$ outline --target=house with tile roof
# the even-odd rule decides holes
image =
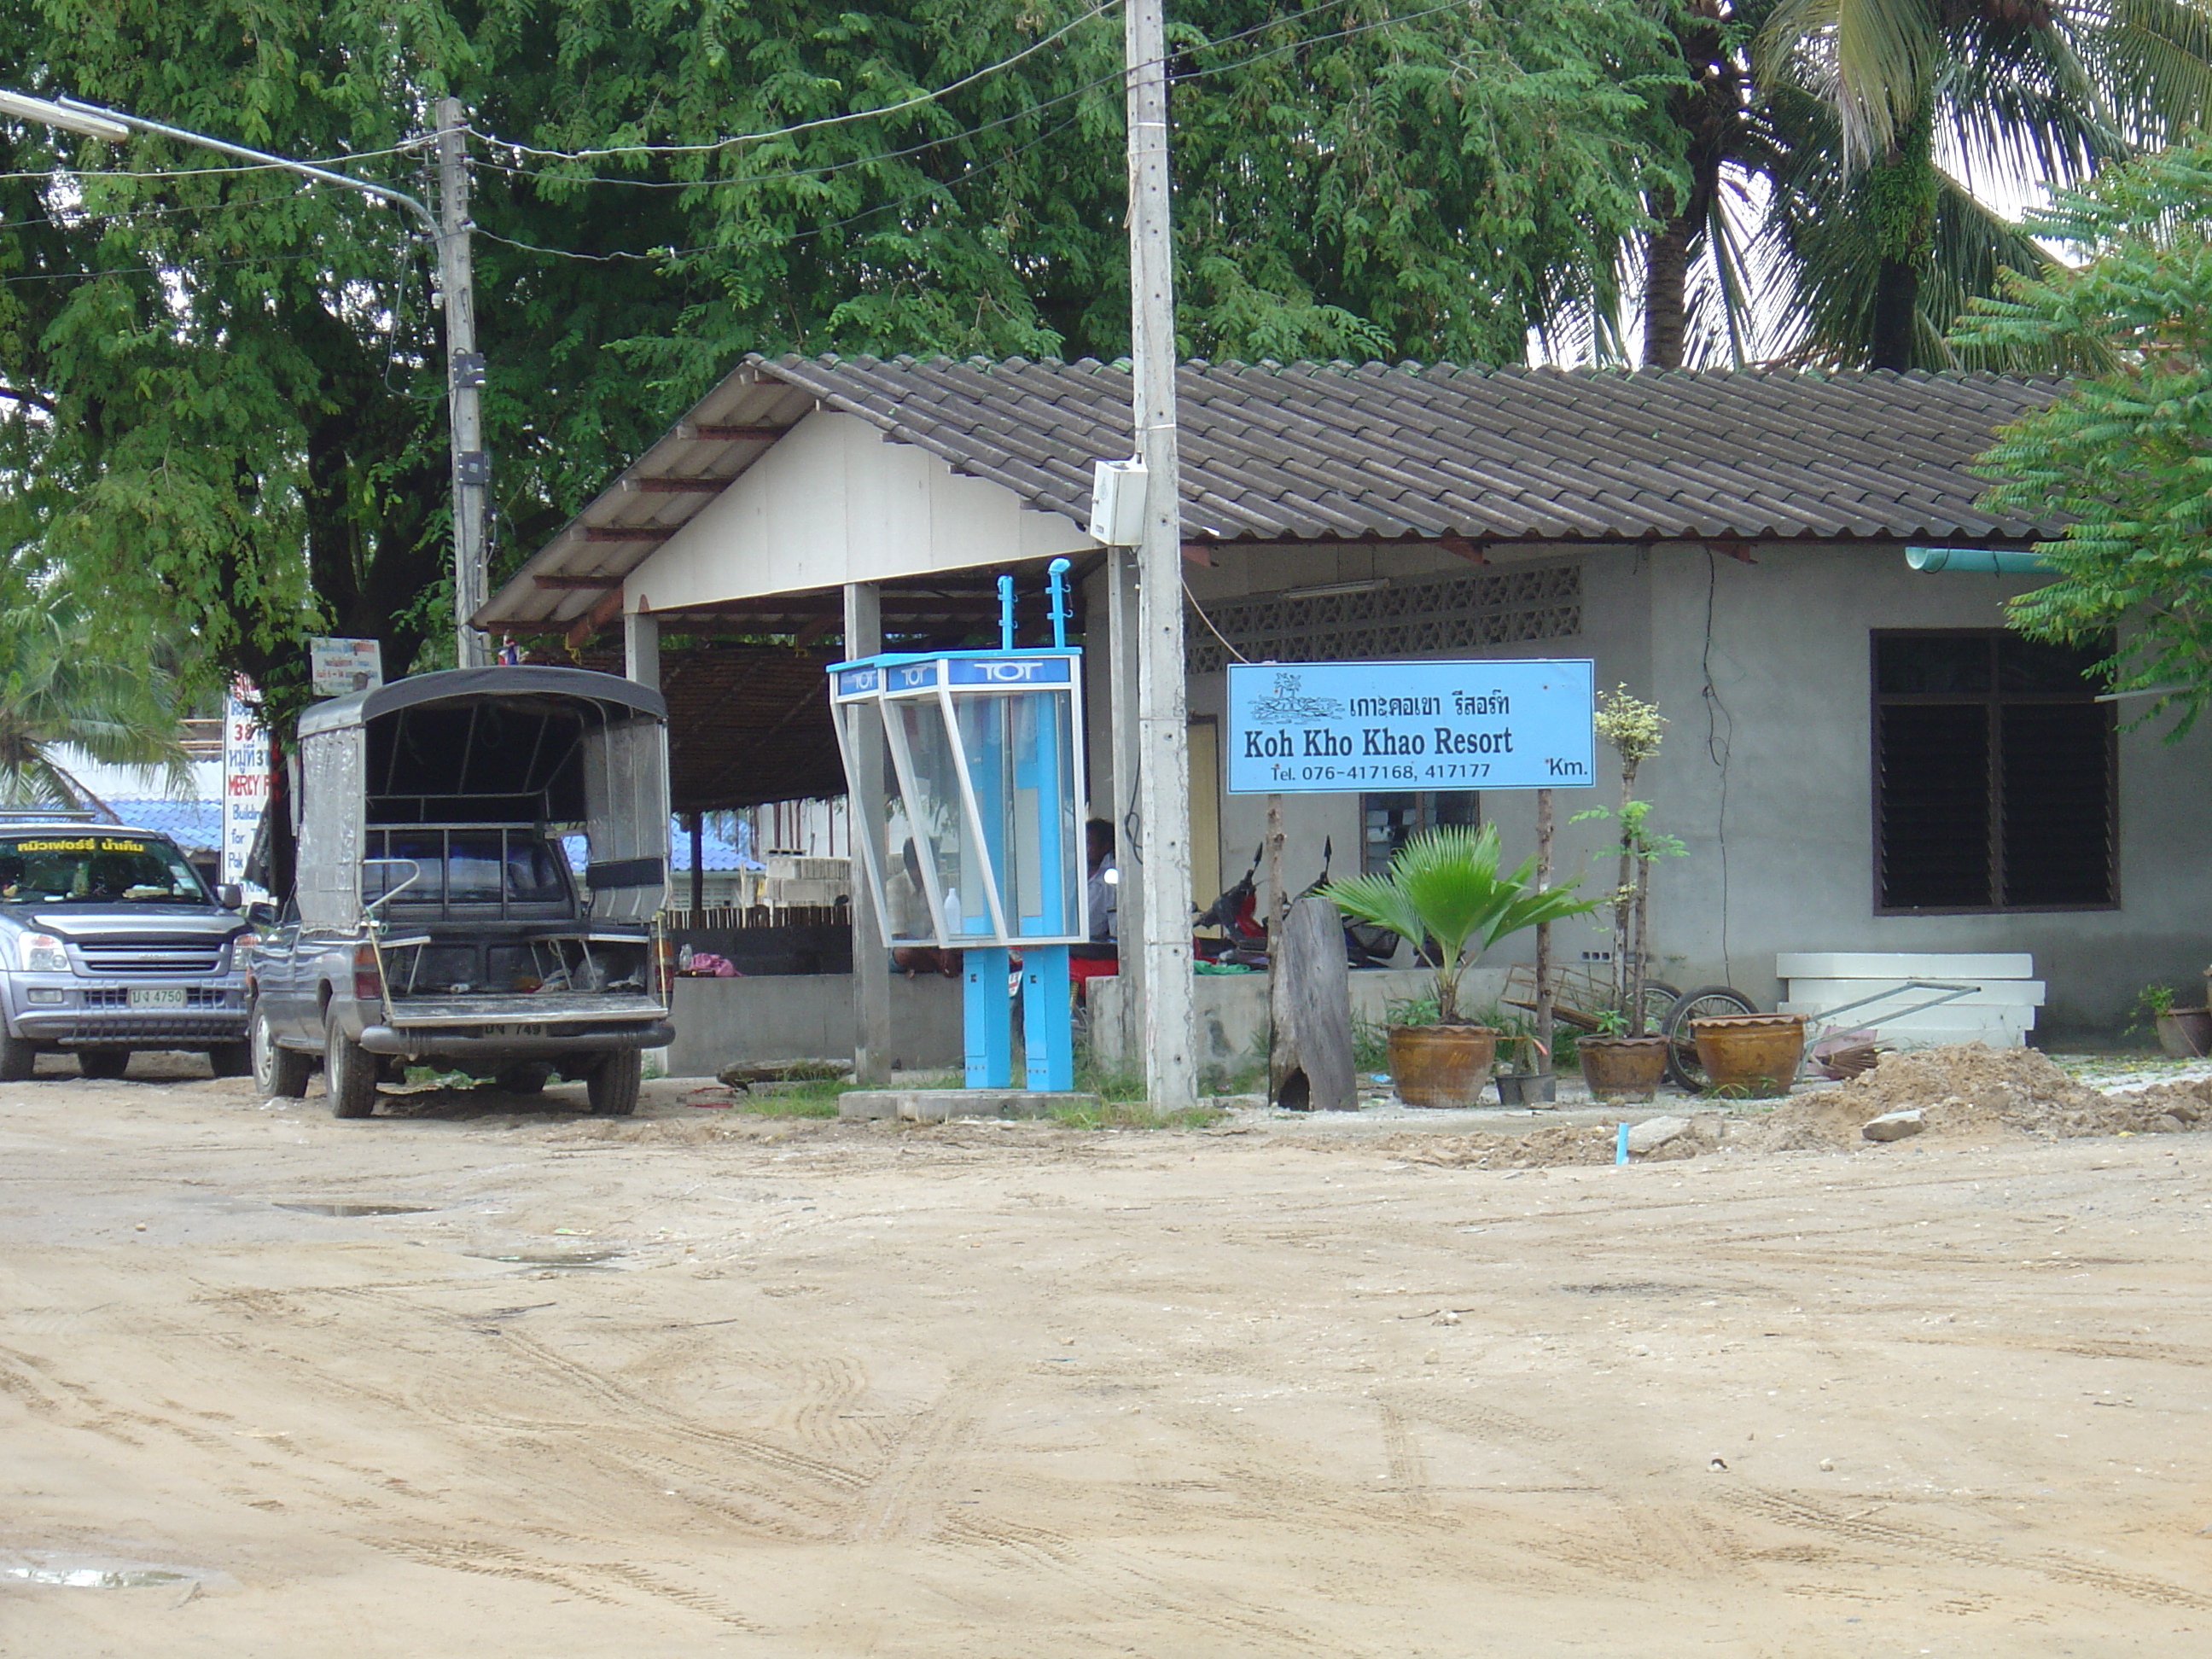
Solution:
[[[1222,792],[1224,664],[1465,657],[1589,657],[1597,681],[1655,700],[1671,724],[1638,790],[1687,851],[1655,874],[1655,972],[1682,984],[1730,981],[1770,1005],[1781,998],[1775,957],[1788,951],[2031,952],[2049,989],[2045,1031],[2112,1028],[2146,981],[2191,981],[2209,953],[2197,921],[2212,907],[2212,775],[2202,736],[2170,747],[2099,702],[2081,654],[2033,645],[2004,629],[2004,601],[2042,580],[2016,556],[2058,527],[1985,514],[1971,465],[1998,428],[2051,399],[2055,380],[1970,374],[1578,370],[1189,362],[1179,373],[1195,899],[1202,904],[1243,871],[1261,835],[1263,799]],[[680,680],[719,637],[788,638],[783,652],[834,649],[847,584],[872,584],[888,635],[920,647],[981,638],[1000,570],[1035,580],[1054,556],[1076,562],[1086,642],[1092,811],[1121,821],[1128,793],[1109,728],[1109,555],[1086,534],[1093,462],[1131,452],[1128,368],[1099,362],[749,357],[507,581],[477,619],[497,632],[564,635],[574,649],[620,624],[641,668]],[[1532,799],[1507,792],[1404,791],[1290,798],[1288,884],[1378,862],[1412,830],[1433,822],[1496,821],[1510,850],[1532,844]],[[744,755],[834,754],[818,690],[794,681],[697,759],[715,785],[687,803],[709,811],[822,791],[820,767],[744,763]],[[1606,886],[1601,824],[1565,833],[1560,863]],[[1563,939],[1570,961],[1609,948],[1596,924]],[[1603,782],[1563,796],[1560,816],[1614,799]],[[663,632],[695,643],[659,662],[650,642]]]

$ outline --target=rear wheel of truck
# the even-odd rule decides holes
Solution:
[[[275,1041],[271,1023],[266,1011],[256,1006],[250,1018],[248,1046],[252,1060],[252,1073],[258,1088],[266,1097],[297,1099],[305,1094],[313,1069],[313,1060],[307,1055],[280,1048]]]
[[[246,1042],[213,1046],[207,1052],[213,1076],[217,1079],[240,1078],[252,1074],[254,1068],[250,1044]]]
[[[520,1062],[501,1068],[496,1075],[495,1085],[501,1091],[520,1096],[537,1095],[544,1090],[550,1075],[550,1067],[541,1062]]]
[[[628,1116],[635,1113],[639,1097],[642,1072],[642,1055],[640,1050],[628,1049],[608,1053],[590,1073],[587,1080],[587,1097],[592,1115]]]
[[[333,1116],[343,1119],[366,1118],[373,1114],[376,1099],[376,1060],[346,1035],[335,1008],[326,1015],[325,1053],[325,1085]]]
[[[77,1057],[81,1075],[87,1079],[112,1080],[124,1077],[129,1060],[129,1050],[118,1048],[85,1048],[78,1051]]]

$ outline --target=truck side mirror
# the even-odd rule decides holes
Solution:
[[[278,918],[277,908],[273,902],[258,902],[245,907],[242,914],[246,922],[258,928],[269,928],[276,925]]]
[[[243,897],[241,886],[238,884],[226,883],[218,885],[216,889],[216,902],[222,908],[236,910],[240,908]]]

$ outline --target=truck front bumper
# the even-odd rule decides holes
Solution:
[[[179,996],[173,1006],[131,1006],[130,991],[145,985],[86,981],[60,975],[33,977],[17,974],[9,988],[7,1021],[22,1041],[66,1047],[201,1048],[245,1041],[246,1019],[242,981],[158,988]]]
[[[540,1036],[495,1035],[483,1036],[435,1028],[412,1028],[376,1024],[365,1027],[359,1040],[361,1048],[371,1054],[488,1060],[549,1059],[613,1050],[663,1048],[672,1042],[675,1031],[668,1022],[659,1021],[646,1024],[580,1031],[554,1030]]]

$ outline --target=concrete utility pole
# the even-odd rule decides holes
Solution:
[[[465,122],[459,101],[447,97],[438,102],[438,252],[447,339],[454,533],[454,583],[457,666],[481,667],[489,662],[489,641],[468,620],[487,600],[486,539],[489,458],[483,445],[480,391],[485,380],[484,362],[476,343]]]
[[[1130,850],[1142,863],[1138,936],[1144,1000],[1143,1050],[1148,1097],[1158,1110],[1186,1106],[1196,1100],[1194,987],[1192,975],[1188,738],[1176,378],[1176,368],[1164,30],[1162,0],[1128,0],[1125,9],[1129,236],[1133,314],[1133,403],[1138,453],[1148,473],[1146,512],[1137,562],[1137,836]]]

